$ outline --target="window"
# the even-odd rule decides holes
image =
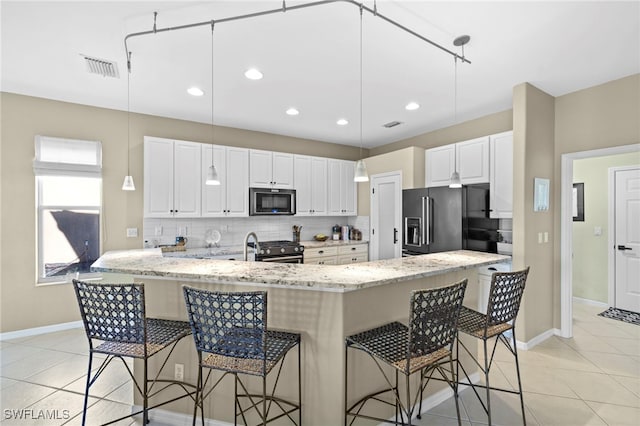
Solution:
[[[36,175],[37,211],[37,235],[38,283],[66,281],[69,275],[75,276],[89,274],[91,264],[100,256],[101,192],[102,187],[101,170],[101,146],[99,142],[62,139],[38,136],[36,140],[36,157],[34,163],[34,171]]]

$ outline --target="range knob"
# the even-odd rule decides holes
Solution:
[[[262,255],[264,254],[264,250],[262,248],[260,251],[261,256]]]
[[[294,247],[294,252],[298,252],[299,251],[298,247]]]
[[[270,249],[267,249],[266,252],[266,254],[270,254],[271,253]]]
[[[281,248],[280,251],[281,253],[285,253],[286,249],[285,251],[285,248]]]

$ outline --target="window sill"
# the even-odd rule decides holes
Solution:
[[[99,281],[103,279],[102,274],[98,273],[85,273],[77,275],[75,274],[67,276],[59,276],[47,278],[39,278],[36,283],[36,287],[42,287],[56,285],[63,285],[72,283],[72,279],[76,279],[84,281]]]

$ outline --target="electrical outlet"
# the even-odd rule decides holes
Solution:
[[[185,365],[176,363],[174,369],[174,379],[178,381],[183,381],[184,379],[184,366]]]
[[[163,232],[163,227],[160,225],[155,227],[155,236],[162,236]]]
[[[548,232],[544,232],[544,243],[548,243],[549,239],[549,237]]]
[[[138,229],[136,228],[127,228],[126,230],[126,234],[128,238],[133,237],[138,237]]]
[[[543,240],[543,235],[540,231],[538,234],[538,244],[542,244]]]

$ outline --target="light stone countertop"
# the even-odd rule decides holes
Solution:
[[[360,245],[370,243],[366,240],[337,240],[327,239],[326,241],[322,241],[310,240],[300,241],[300,244],[306,248],[317,248],[326,247],[341,246]]]
[[[347,292],[371,287],[427,277],[465,269],[470,269],[497,263],[509,262],[512,257],[502,255],[464,250],[344,265],[328,265],[294,264],[168,257],[163,257],[159,248],[139,250],[111,251],[104,254],[90,268],[96,272],[115,273],[139,276],[191,281],[254,285],[272,287],[299,288],[320,291]]]

